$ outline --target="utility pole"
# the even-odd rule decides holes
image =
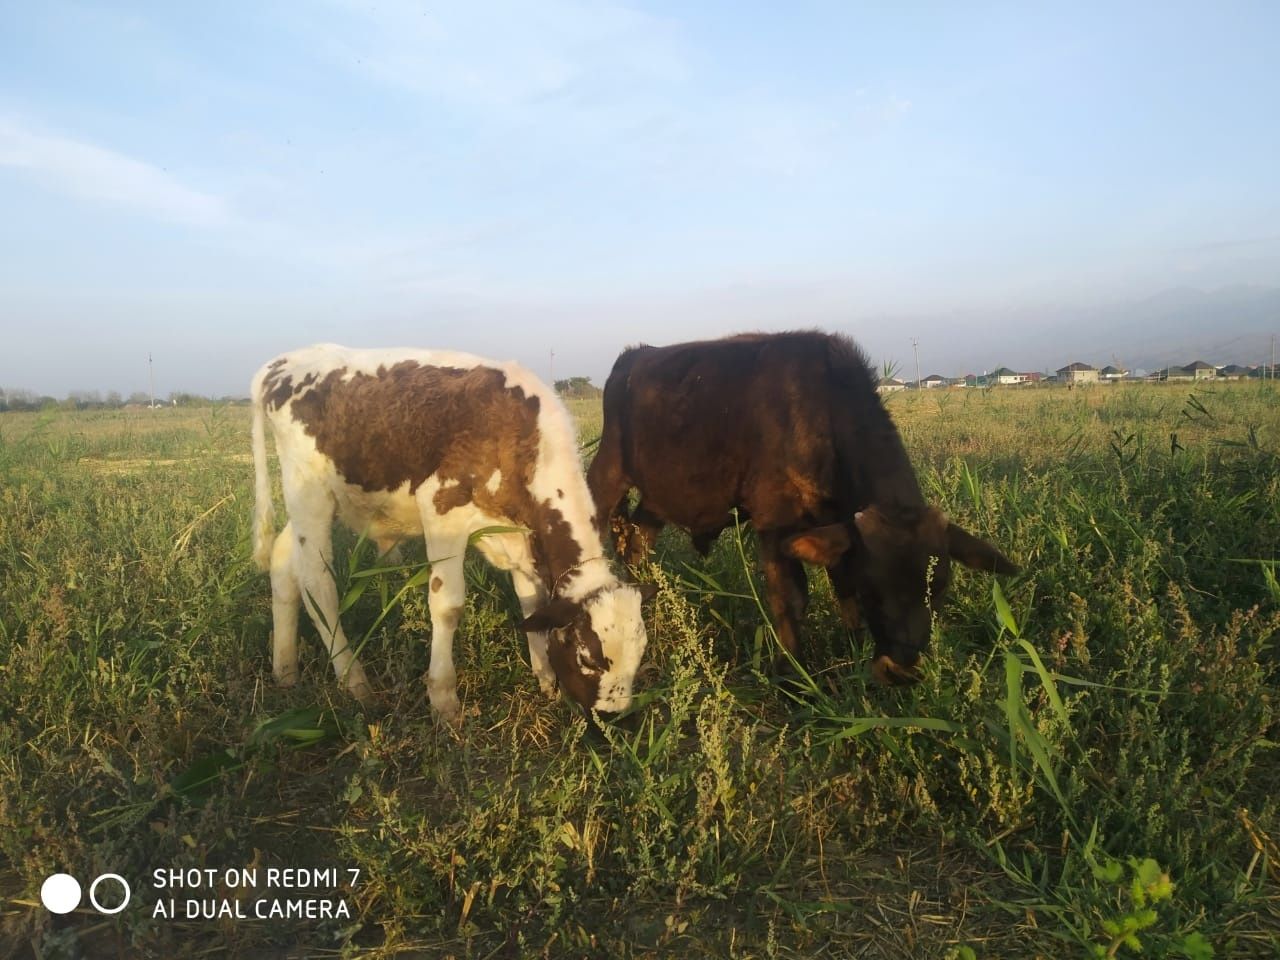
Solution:
[[[918,338],[912,336],[911,341],[915,358],[915,365],[917,377],[916,382],[916,389],[918,390],[922,388],[918,355]]]
[[[152,355],[149,351],[148,356],[149,377],[150,387],[150,407],[153,411],[155,407],[154,373],[153,368]]]
[[[1275,334],[1272,334],[1271,339],[1271,352],[1270,377],[1274,383],[1275,375],[1275,350],[1276,338]]]

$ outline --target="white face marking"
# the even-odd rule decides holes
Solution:
[[[495,469],[486,482],[484,486],[491,494],[496,494],[501,484],[502,478],[501,470]]]
[[[595,709],[611,712],[625,710],[631,703],[633,682],[647,645],[647,635],[641,612],[641,596],[635,588],[623,584],[606,591],[589,603],[588,608],[592,628],[600,640],[602,652],[611,665],[599,678],[599,690]]]

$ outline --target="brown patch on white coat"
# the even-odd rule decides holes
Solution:
[[[433,637],[428,687],[433,708],[452,722],[460,718],[451,644],[464,601],[463,559],[470,535],[488,526],[519,526],[530,532],[486,535],[476,545],[492,564],[511,571],[524,614],[532,666],[545,691],[559,683],[582,706],[611,713],[629,706],[633,679],[647,641],[640,613],[641,591],[618,581],[605,561],[568,414],[553,393],[521,366],[451,352],[410,350],[355,350],[323,344],[295,351],[264,366],[253,380],[256,485],[255,560],[272,571],[275,673],[283,683],[295,679],[297,606],[303,601],[329,647],[335,670],[354,695],[366,700],[372,693],[361,665],[348,649],[338,620],[336,589],[329,574],[332,518],[374,539],[382,550],[407,537],[424,536],[433,574],[429,599]],[[272,423],[290,521],[272,544],[270,486],[266,468],[264,420]]]

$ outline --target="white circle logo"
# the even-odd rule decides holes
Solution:
[[[74,876],[64,873],[57,873],[49,876],[42,885],[40,893],[42,903],[51,912],[57,914],[66,914],[74,910],[80,904],[82,893],[80,885]]]
[[[89,898],[94,908],[103,914],[115,914],[123,910],[128,904],[131,898],[131,890],[126,880],[118,874],[106,873],[96,878],[89,889]],[[123,887],[124,893],[122,902],[114,908],[107,908],[100,905],[95,895],[98,886],[104,879],[114,879]],[[77,900],[79,895],[79,889],[77,884]]]

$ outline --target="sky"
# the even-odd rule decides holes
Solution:
[[[1034,317],[1178,290],[1280,283],[1280,3],[632,3],[533,0],[151,3],[0,0],[0,385],[60,396],[73,389],[146,390],[148,353],[154,355],[157,393],[245,394],[252,371],[279,352],[311,342],[451,348],[525,363],[542,376],[586,375],[602,383],[617,352],[632,342],[667,343],[756,329],[819,327],[851,333],[876,361],[909,362],[918,336],[924,366],[947,373],[979,348],[1039,370],[1043,361],[1018,345]]]

